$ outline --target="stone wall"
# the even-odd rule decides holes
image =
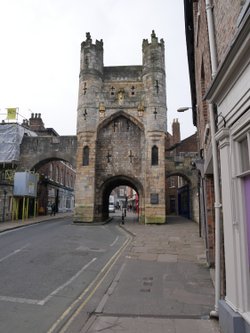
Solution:
[[[42,164],[47,160],[52,160],[56,159],[66,161],[68,162],[75,168],[76,149],[77,145],[76,136],[66,136],[54,137],[50,136],[38,137],[30,137],[24,136],[22,142],[20,146],[20,158],[17,169],[19,171],[29,170],[33,170],[37,167]]]

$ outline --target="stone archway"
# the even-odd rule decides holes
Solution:
[[[30,170],[34,169],[34,166],[49,160],[61,160],[69,162],[75,169],[76,166],[77,136],[59,136],[55,137],[51,136],[38,136],[32,137],[24,136],[22,142],[20,146],[20,158],[18,162],[17,170],[20,171],[26,170]]]
[[[106,180],[102,185],[100,189],[98,197],[96,199],[96,215],[95,220],[105,220],[109,217],[108,210],[108,206],[109,196],[113,189],[117,187],[125,185],[130,187],[134,189],[137,193],[139,198],[139,222],[144,223],[144,213],[145,207],[143,186],[137,179],[122,175],[117,175]]]
[[[141,199],[140,206],[140,220],[143,221],[144,212],[143,193],[143,170],[145,167],[145,137],[142,125],[132,117],[121,111],[107,119],[99,128],[97,134],[96,148],[95,191],[95,209],[94,216],[95,220],[102,220],[108,217],[107,211],[108,201],[108,196],[113,189],[120,185],[126,185],[135,189]]]
[[[171,198],[175,198],[176,202],[176,214],[193,220],[197,222],[199,221],[198,201],[197,192],[197,177],[196,172],[192,172],[186,168],[183,168],[183,170],[168,170],[166,173],[166,193],[167,191],[166,199],[166,203],[167,215],[171,214]],[[176,182],[171,188],[171,181],[170,181],[172,177],[180,177],[185,181],[181,184]]]

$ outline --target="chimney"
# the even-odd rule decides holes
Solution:
[[[29,118],[29,123],[30,129],[36,132],[37,131],[41,131],[45,130],[44,124],[42,120],[41,115],[40,113],[36,114],[38,113],[32,113],[31,116],[30,120]]]
[[[176,144],[180,142],[181,141],[180,132],[180,124],[178,120],[179,119],[174,119],[172,125],[173,142],[173,144]]]

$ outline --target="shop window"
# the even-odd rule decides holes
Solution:
[[[248,255],[249,263],[250,266],[250,204],[249,206],[250,198],[250,175],[247,175],[249,176],[244,177],[243,181],[244,185],[245,204],[245,209],[247,229],[248,251]]]
[[[248,249],[248,253],[249,267],[250,265],[250,204],[249,206],[250,198],[250,132],[246,132],[244,136],[240,138],[238,142],[239,162],[239,176],[241,179],[241,184],[243,185],[243,189],[244,197],[242,201],[243,203],[243,209],[246,222],[246,232]]]
[[[249,148],[248,139],[246,136],[244,139],[239,142],[240,149],[241,167],[241,172],[245,172],[249,170],[250,170],[249,153]]]

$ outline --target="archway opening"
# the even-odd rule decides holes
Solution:
[[[108,207],[109,217],[125,217],[127,216],[135,218],[138,217],[139,209],[139,196],[137,192],[132,187],[123,185],[121,186],[115,187],[111,192],[109,196],[109,202]]]
[[[110,179],[104,183],[102,188],[101,195],[101,210],[102,220],[106,220],[110,217],[118,216],[122,217],[122,214],[126,214],[126,216],[133,217],[136,221],[140,221],[142,213],[143,207],[143,192],[141,184],[137,181],[128,177],[122,176],[115,176]]]
[[[185,217],[189,219],[191,218],[191,183],[189,179],[184,175],[180,173],[172,173],[166,177],[166,203],[167,201],[166,210],[166,215],[179,215]]]
[[[31,170],[38,175],[37,192],[37,196],[35,199],[35,207],[37,215],[45,215],[49,214],[51,215],[57,213],[73,212],[74,208],[74,190],[76,173],[75,169],[68,161],[55,158],[48,158],[38,162],[33,166]]]

